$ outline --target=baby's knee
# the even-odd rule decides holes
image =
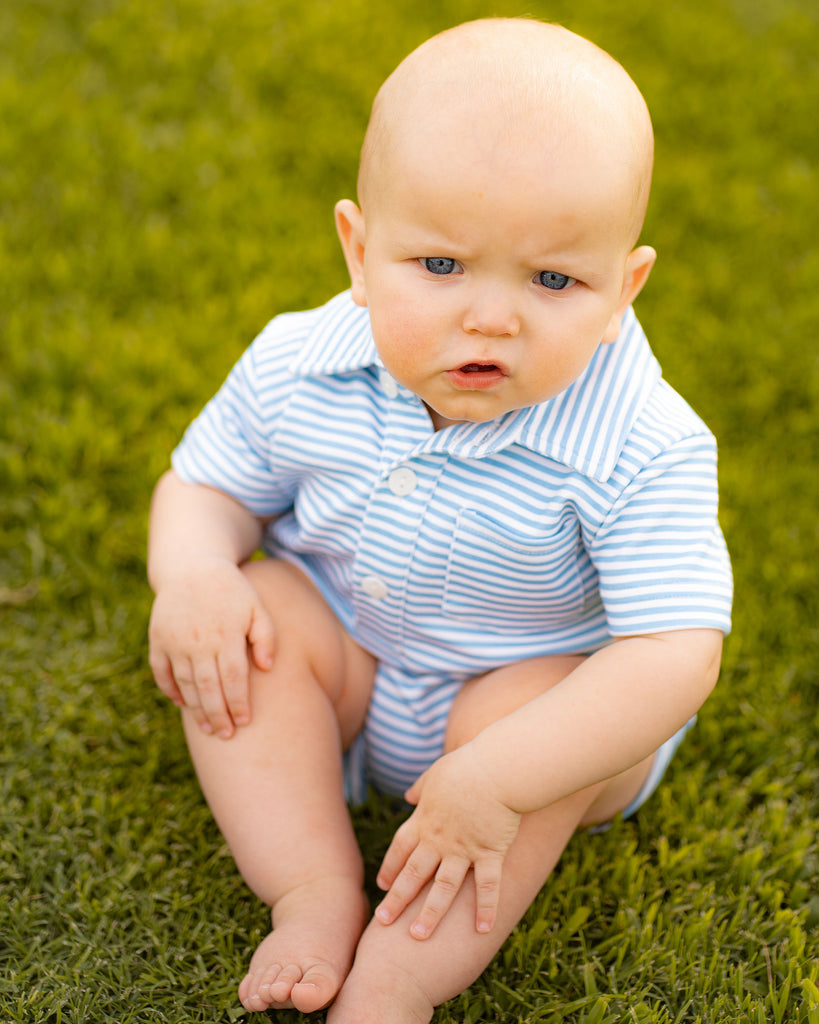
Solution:
[[[279,611],[284,612],[296,606],[323,600],[312,584],[300,570],[288,562],[275,558],[263,558],[246,562],[240,566],[242,572],[260,596],[263,602],[271,614]]]
[[[317,588],[299,569],[287,562],[271,558],[244,563],[242,571],[255,590],[273,622],[277,636],[277,648],[299,646],[309,653],[326,645],[338,644],[342,629],[336,617]]]
[[[271,558],[246,563],[242,570],[259,595],[273,622],[275,633],[275,649],[273,671],[282,673],[285,685],[292,686],[308,681],[318,683],[330,700],[342,726],[343,739],[348,743],[362,726],[375,672],[375,660],[351,638],[319,590],[299,569],[289,563]]]

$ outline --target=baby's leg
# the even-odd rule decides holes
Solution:
[[[431,1019],[434,1007],[457,995],[478,978],[543,886],[576,828],[598,816],[598,808],[605,807],[612,813],[625,807],[639,789],[650,764],[646,762],[617,780],[608,780],[573,795],[542,810],[522,817],[519,833],[504,862],[499,914],[492,932],[482,935],[475,930],[475,900],[471,874],[430,940],[413,940],[408,931],[428,893],[428,886],[396,922],[386,927],[372,920],[360,940],[354,966],[327,1016],[328,1024],[364,1024],[387,1021],[391,1024],[424,1024]],[[564,678],[578,663],[577,658],[537,659],[473,680],[460,693],[450,715],[447,743],[449,750],[469,740],[491,722],[517,708]]]
[[[257,950],[238,994],[248,1010],[262,1010],[272,1005],[293,1006],[310,1013],[331,1001],[346,976],[367,915],[361,858],[344,801],[341,771],[341,752],[363,725],[374,672],[373,660],[350,640],[313,586],[290,565],[272,560],[252,563],[245,568],[271,614],[276,627],[276,651],[273,669],[264,673],[251,668],[251,724],[238,729],[229,741],[201,733],[190,715],[185,720],[188,743],[205,796],[247,884],[271,908],[274,929]]]

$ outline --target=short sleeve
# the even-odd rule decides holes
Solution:
[[[698,434],[680,439],[646,463],[627,483],[591,542],[588,550],[599,576],[599,588],[612,636],[624,636],[693,628],[715,628],[727,634],[731,627],[732,577],[729,556],[717,518],[718,506],[716,445],[711,434]]]
[[[275,473],[271,455],[276,426],[287,405],[292,384],[287,368],[286,353],[275,353],[275,334],[270,324],[239,360],[220,389],[189,427],[172,456],[172,467],[184,482],[208,485],[230,495],[256,516],[277,515],[292,505],[292,494],[286,480]]]

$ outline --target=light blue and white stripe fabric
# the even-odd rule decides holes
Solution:
[[[717,521],[716,445],[706,426],[668,385],[631,310],[616,343],[600,346],[582,376],[557,398],[484,423],[456,425],[435,433],[422,401],[388,377],[377,355],[366,313],[345,292],[317,310],[281,315],[265,328],[188,431],[172,459],[180,478],[209,485],[230,494],[258,516],[277,516],[266,532],[266,551],[297,563],[313,579],[348,631],[378,658],[382,666],[366,734],[368,766],[376,783],[399,793],[438,755],[450,700],[463,680],[503,664],[544,654],[591,652],[618,636],[700,627],[729,631],[732,589],[729,559]]]

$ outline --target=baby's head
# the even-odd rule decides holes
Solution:
[[[653,149],[650,119],[642,96],[621,66],[593,44],[558,26],[522,19],[490,19],[457,26],[427,41],[403,61],[377,94],[362,152],[358,188],[360,207],[345,199],[337,205],[337,223],[351,275],[353,299],[369,307],[376,347],[388,371],[425,401],[438,427],[454,420],[486,420],[555,396],[581,374],[599,344],[616,340],[623,313],[645,282],[656,254],[646,246],[633,249],[643,223],[650,185]]]

